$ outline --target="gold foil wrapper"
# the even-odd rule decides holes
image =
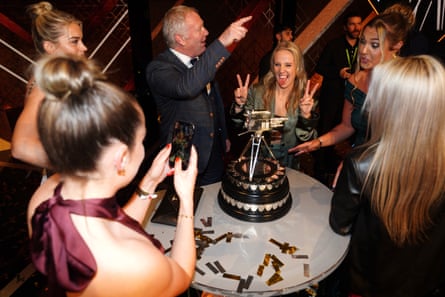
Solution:
[[[270,286],[271,286],[283,280],[283,279],[279,273],[274,273],[266,282],[267,285]]]

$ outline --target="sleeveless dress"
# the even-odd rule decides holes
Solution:
[[[345,99],[349,101],[353,106],[353,110],[351,116],[351,123],[355,130],[355,136],[353,145],[356,146],[362,144],[368,140],[367,132],[367,128],[368,120],[367,115],[362,110],[363,105],[366,98],[366,94],[346,79],[345,90],[345,94],[344,92]]]
[[[127,215],[118,204],[115,197],[100,199],[68,200],[64,200],[61,195],[62,182],[55,189],[53,197],[41,203],[36,209],[32,218],[31,255],[32,260],[37,270],[48,277],[49,292],[51,296],[65,296],[65,291],[79,292],[85,289],[95,274],[97,269],[96,261],[84,240],[74,226],[70,214],[74,214],[92,217],[103,218],[117,221],[145,236],[159,249],[163,251],[161,243],[146,232],[137,221]]]

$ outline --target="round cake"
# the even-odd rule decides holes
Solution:
[[[219,204],[223,211],[231,216],[241,220],[253,222],[263,222],[270,221],[283,217],[289,210],[292,203],[292,198],[289,189],[289,184],[284,167],[280,165],[278,161],[272,158],[259,158],[255,164],[252,177],[249,176],[250,161],[250,157],[243,156],[237,160],[230,162],[222,181],[218,197]]]

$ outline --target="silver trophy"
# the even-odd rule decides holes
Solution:
[[[247,130],[239,134],[240,135],[248,133],[252,133],[251,137],[249,141],[243,150],[238,160],[239,161],[244,158],[246,158],[245,153],[250,149],[250,159],[248,173],[249,171],[249,181],[252,181],[257,163],[262,144],[263,144],[267,152],[272,159],[276,160],[275,156],[267,143],[264,139],[263,132],[268,131],[282,127],[284,123],[288,118],[286,117],[272,117],[271,112],[264,110],[247,110],[245,114],[246,118],[244,126]]]

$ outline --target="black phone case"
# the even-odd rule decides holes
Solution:
[[[179,199],[176,195],[176,191],[168,189],[164,197],[156,211],[151,219],[151,222],[173,226],[176,226],[177,222],[177,218],[179,209]],[[203,188],[195,188],[194,195],[194,213],[198,205],[203,192]]]
[[[182,121],[176,121],[173,129],[171,138],[172,147],[171,152],[169,158],[169,166],[173,168],[176,156],[182,158],[182,169],[185,170],[187,169],[189,162],[190,152],[193,139],[195,131],[195,126],[193,123]],[[180,130],[177,130],[176,126],[182,126],[181,130],[184,136],[182,137],[190,137],[190,139],[186,140],[187,145],[186,152],[183,149],[182,145],[176,143],[175,138],[176,133]]]

